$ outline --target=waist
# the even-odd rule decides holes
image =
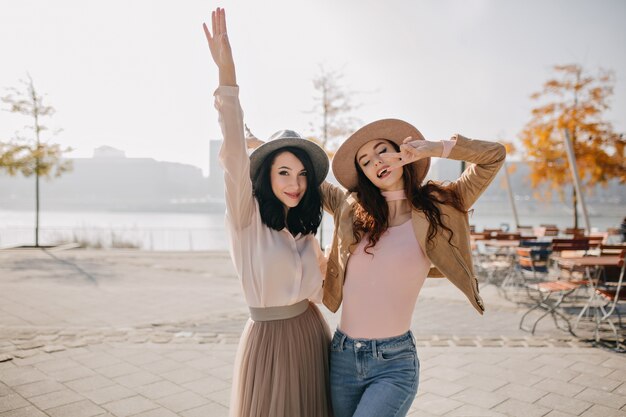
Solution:
[[[291,318],[296,317],[304,313],[309,307],[309,299],[305,299],[292,305],[285,306],[265,307],[249,307],[251,319],[258,322],[290,319]]]
[[[348,349],[352,349],[356,348],[360,351],[369,351],[376,352],[380,349],[388,349],[395,348],[407,345],[413,346],[415,345],[413,335],[410,330],[400,335],[392,337],[375,339],[352,338],[338,328],[334,333],[332,344],[339,348]]]

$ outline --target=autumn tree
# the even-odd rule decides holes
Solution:
[[[605,119],[605,112],[610,108],[609,99],[613,93],[614,78],[611,72],[601,71],[595,76],[586,73],[580,65],[554,66],[555,76],[544,84],[542,90],[531,95],[531,99],[538,101],[538,106],[532,110],[530,120],[526,125],[520,135],[525,159],[530,162],[531,172],[531,183],[533,187],[546,186],[549,195],[555,190],[563,201],[565,194],[565,187],[573,183],[567,158],[564,131],[568,130],[573,143],[574,152],[582,183],[590,187],[599,184],[606,185],[609,180],[617,179],[622,183],[626,182],[625,140],[622,134],[615,133],[610,122]],[[574,187],[571,187],[574,212],[574,227],[578,229],[577,195]]]
[[[313,80],[313,86],[316,93],[314,97],[315,105],[311,112],[317,115],[317,121],[312,126],[315,138],[331,157],[338,145],[349,134],[353,132],[355,127],[360,121],[349,114],[360,106],[353,102],[353,97],[356,93],[347,89],[342,85],[343,73],[336,70],[327,70],[321,66],[319,73]]]
[[[349,114],[360,106],[353,102],[353,97],[356,93],[347,89],[342,85],[343,73],[336,70],[328,70],[321,66],[319,73],[313,80],[313,86],[315,90],[314,100],[315,104],[312,111],[317,117],[316,122],[311,124],[314,135],[308,138],[321,146],[326,152],[331,159],[339,143],[355,130],[355,127],[360,121]],[[320,227],[320,245],[324,245],[323,227]]]
[[[0,171],[4,171],[12,176],[17,174],[21,169],[26,167],[27,163],[25,159],[25,152],[27,147],[10,141],[0,141]]]
[[[52,116],[55,112],[54,108],[44,103],[44,97],[39,94],[35,88],[32,78],[28,75],[26,80],[20,80],[22,88],[7,88],[7,94],[1,99],[7,106],[6,111],[17,113],[27,116],[31,122],[25,128],[26,134],[17,133],[11,142],[0,142],[0,170],[4,170],[10,175],[14,175],[20,172],[26,177],[35,176],[35,246],[39,246],[40,178],[40,177],[49,178],[53,175],[57,177],[71,169],[71,162],[62,160],[63,153],[71,151],[70,147],[63,149],[59,144],[49,143],[43,137],[45,132],[50,131],[42,122],[43,118]]]

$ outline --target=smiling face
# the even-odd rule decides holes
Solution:
[[[389,191],[402,190],[404,185],[402,169],[388,170],[389,166],[383,160],[380,155],[387,152],[397,152],[390,141],[383,139],[378,139],[367,142],[359,148],[356,154],[356,161],[358,166],[369,180],[378,188],[382,191]]]
[[[271,187],[274,194],[285,207],[287,209],[295,207],[299,204],[307,189],[307,172],[301,161],[291,152],[286,151],[277,155],[272,164],[270,172]]]

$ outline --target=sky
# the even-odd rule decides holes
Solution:
[[[29,73],[56,113],[44,123],[52,129],[64,129],[47,140],[74,148],[68,157],[91,157],[95,148],[106,144],[125,151],[127,157],[146,157],[198,166],[207,174],[209,167],[209,141],[222,139],[212,96],[219,81],[200,24],[210,21],[210,11],[219,5],[227,10],[229,38],[233,48],[245,121],[259,138],[266,138],[279,129],[293,129],[305,135],[314,134],[310,125],[319,123],[318,116],[310,112],[316,103],[312,81],[322,67],[343,72],[342,87],[355,92],[354,101],[361,106],[351,114],[363,124],[386,117],[401,118],[415,125],[428,140],[446,139],[456,132],[472,138],[514,141],[530,117],[531,94],[553,75],[553,65],[579,63],[593,74],[601,68],[614,71],[616,84],[607,118],[619,133],[626,130],[626,2],[621,0],[384,0],[319,0],[233,1],[89,0],[0,0],[0,88],[16,86]],[[0,140],[8,140],[29,120],[22,116],[0,111]]]

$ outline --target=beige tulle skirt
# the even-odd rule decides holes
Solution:
[[[328,353],[330,341],[330,331],[317,306],[309,302],[309,307],[304,313],[290,319],[258,322],[248,320],[239,343],[235,364],[230,413],[230,417],[327,417],[332,415],[329,391]]]

